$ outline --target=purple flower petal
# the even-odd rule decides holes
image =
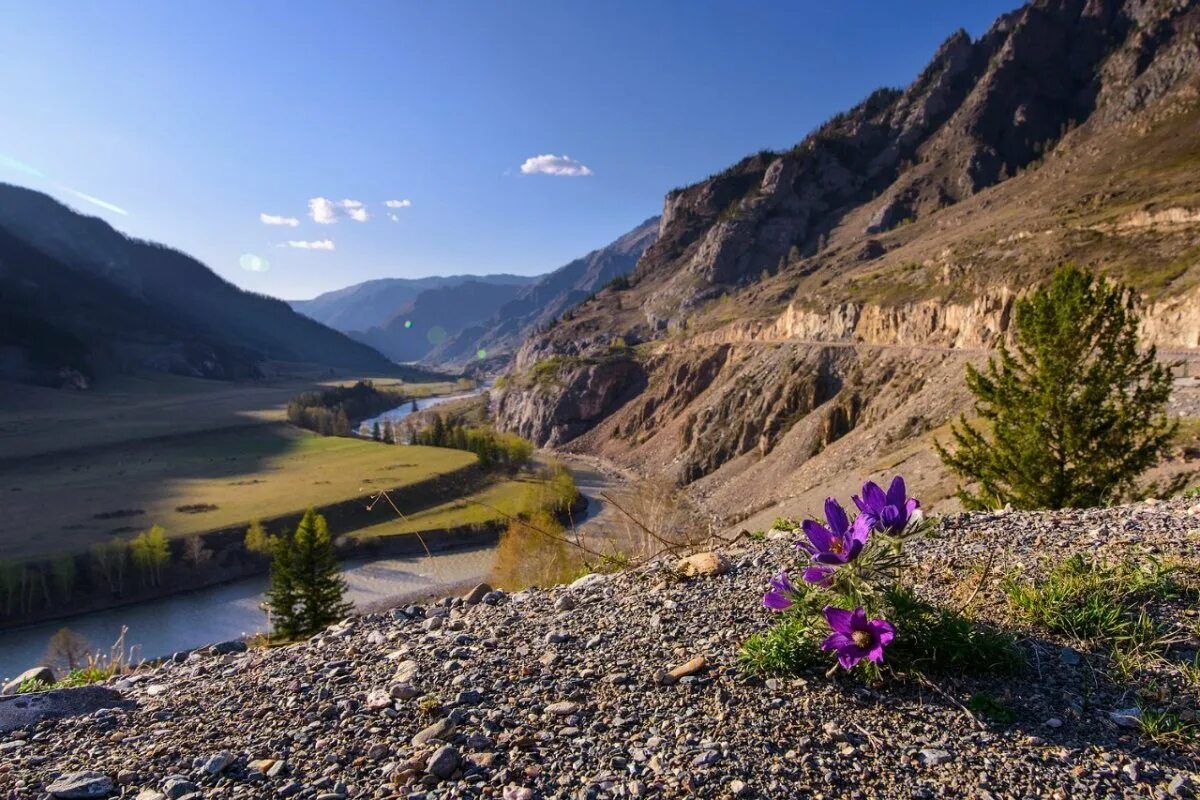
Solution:
[[[770,591],[763,595],[763,604],[766,608],[777,611],[787,610],[794,602],[782,593],[777,591]]]
[[[827,637],[821,644],[821,649],[826,651],[833,650],[839,650],[853,646],[853,641],[845,634],[835,632]]]
[[[872,481],[867,481],[862,487],[864,503],[870,511],[878,514],[887,503],[887,497],[882,488]]]
[[[826,566],[810,566],[805,569],[802,574],[803,581],[809,583],[827,587],[830,583],[834,571],[832,567]]]
[[[905,483],[902,476],[897,475],[893,480],[886,494],[887,503],[898,508],[903,507],[907,496]]]
[[[849,521],[846,512],[838,501],[832,497],[828,497],[825,502],[825,507],[826,521],[831,531],[836,535],[840,537],[846,532],[849,527]]]
[[[802,524],[802,529],[812,544],[813,549],[809,552],[827,552],[833,550],[834,539],[834,535],[824,526],[812,520],[805,520]]]
[[[823,613],[831,629],[835,632],[849,636],[853,633],[852,623],[853,612],[831,606],[827,606],[823,609]]]

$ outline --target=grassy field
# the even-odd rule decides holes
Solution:
[[[155,524],[163,525],[173,537],[352,498],[385,486],[399,486],[474,463],[471,453],[431,448],[395,448],[352,439],[322,438],[284,424],[287,401],[306,390],[356,381],[361,376],[298,365],[272,365],[269,378],[251,383],[227,383],[154,373],[108,377],[87,391],[67,391],[0,382],[0,560],[22,560],[81,550],[115,533],[129,535]],[[379,382],[423,395],[455,391],[456,383],[404,384],[389,378]]]
[[[498,482],[464,498],[432,507],[400,519],[394,517],[387,522],[361,529],[354,533],[355,538],[365,538],[432,531],[465,525],[482,525],[511,516],[529,512],[542,507],[548,497],[544,481],[529,477]]]
[[[107,378],[88,391],[69,391],[0,381],[0,462],[55,452],[73,451],[145,439],[284,420],[287,402],[301,392],[328,385],[353,383],[360,376],[331,374],[327,371],[295,369],[255,383],[231,383],[155,373]],[[419,396],[455,391],[455,383],[403,384],[391,378],[378,381],[380,386],[401,387]]]
[[[0,463],[4,513],[0,518],[0,559],[24,559],[59,552],[77,552],[113,534],[131,534],[159,523],[173,537],[238,524],[255,517],[269,517],[371,493],[380,488],[400,486],[465,467],[477,461],[472,453],[440,448],[390,446],[348,438],[323,437],[280,423],[276,423],[94,448],[67,458],[58,454]]]

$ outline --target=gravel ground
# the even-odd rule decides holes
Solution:
[[[1114,712],[1134,706],[1133,687],[1111,683],[1096,671],[1103,658],[1083,645],[1034,636],[1023,639],[1030,665],[1021,676],[864,685],[859,679],[819,673],[793,680],[747,678],[735,668],[738,645],[772,620],[759,603],[766,578],[791,556],[789,538],[759,542],[743,540],[723,549],[731,567],[725,574],[678,580],[662,565],[584,579],[569,587],[450,600],[351,619],[302,644],[266,651],[188,656],[116,682],[128,702],[81,717],[44,721],[0,735],[0,797],[247,798],[678,798],[1191,797],[1200,783],[1196,759],[1184,747],[1158,747]],[[979,581],[979,567],[993,561],[972,608],[1000,623],[1006,620],[997,581],[1016,564],[1034,572],[1069,551],[1177,557],[1200,563],[1200,508],[1181,501],[1087,511],[958,516],[942,521],[942,537],[923,562],[919,585],[928,596],[959,603]],[[1010,723],[985,722],[965,710],[970,697],[983,691],[1004,700],[1017,714]],[[1163,609],[1191,632],[1171,656],[1190,660],[1196,647],[1196,608]],[[1174,668],[1165,663],[1139,681],[1165,680],[1177,702],[1190,703]]]

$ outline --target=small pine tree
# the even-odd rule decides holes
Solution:
[[[967,366],[967,386],[976,398],[975,410],[990,430],[990,437],[961,417],[951,432],[957,446],[953,454],[936,442],[938,452],[951,471],[979,486],[975,493],[959,486],[958,496],[969,509],[1009,505],[1024,509],[1098,506],[1116,502],[1135,493],[1134,480],[1157,461],[1176,429],[1165,413],[1172,383],[1170,369],[1156,361],[1154,347],[1140,353],[1137,338],[1139,320],[1134,292],[1072,265],[1059,268],[1050,284],[1017,303],[1013,353],[1003,346],[983,371]]]
[[[381,441],[382,435],[380,423],[377,421],[373,424],[372,431],[372,439],[376,441]]]
[[[283,537],[274,549],[268,594],[276,633],[289,639],[314,633],[348,614],[353,606],[343,600],[347,585],[340,575],[332,541],[324,517],[309,508],[292,535]]]

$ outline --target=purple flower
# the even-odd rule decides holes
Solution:
[[[821,564],[835,565],[848,563],[858,556],[866,543],[870,532],[869,520],[861,515],[851,524],[844,509],[834,498],[830,497],[825,501],[825,510],[828,527],[813,520],[805,520],[802,524],[802,528],[808,539],[808,543],[801,542],[796,545],[811,554],[814,560]]]
[[[863,484],[861,497],[856,495],[852,499],[862,513],[861,518],[866,518],[870,527],[881,532],[900,533],[905,529],[919,505],[919,501],[914,498],[908,498],[904,481],[901,476],[896,476],[885,494],[880,486],[871,480]]]
[[[823,612],[833,632],[821,645],[822,650],[836,650],[840,666],[849,670],[865,657],[876,664],[884,661],[884,649],[895,637],[895,628],[884,619],[867,620],[865,611],[861,606],[852,611],[826,606]]]
[[[786,571],[782,571],[769,581],[770,590],[763,597],[763,605],[769,609],[776,611],[785,610],[793,604],[791,597],[796,591]]]
[[[828,588],[831,585],[834,568],[826,565],[819,565],[807,567],[802,574],[802,578],[805,582]]]

